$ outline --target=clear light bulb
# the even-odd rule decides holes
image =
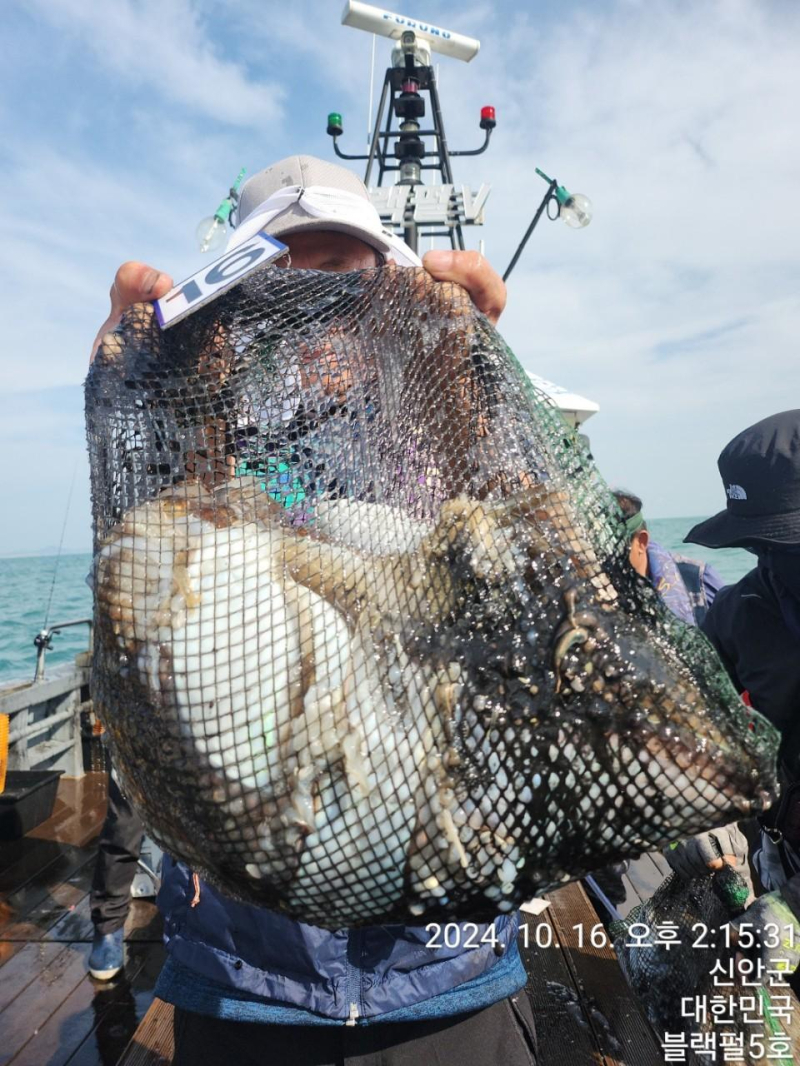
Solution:
[[[588,225],[592,218],[593,210],[591,202],[588,197],[580,193],[571,195],[561,206],[560,215],[567,225],[573,228],[582,228]]]
[[[217,215],[205,217],[196,227],[196,240],[201,253],[214,252],[218,251],[227,243],[227,223]]]

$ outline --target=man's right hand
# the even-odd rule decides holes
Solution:
[[[90,359],[93,360],[104,335],[118,325],[125,310],[133,304],[152,301],[164,296],[173,286],[172,278],[143,263],[130,261],[123,264],[118,270],[110,291],[111,307],[109,315],[101,327],[93,344]]]

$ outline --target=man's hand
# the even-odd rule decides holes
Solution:
[[[429,251],[423,258],[423,266],[436,281],[454,282],[466,290],[476,307],[487,316],[492,323],[496,324],[506,304],[506,287],[501,277],[481,254],[475,251],[447,251]]]
[[[475,251],[431,251],[424,256],[423,265],[436,281],[456,283],[466,290],[476,307],[487,316],[492,323],[496,324],[506,304],[506,287],[500,276],[482,255]],[[143,263],[131,261],[120,266],[110,291],[111,305],[110,314],[101,327],[93,345],[91,359],[95,355],[103,336],[118,325],[124,311],[135,303],[152,301],[165,295],[174,284],[170,277]]]
[[[664,849],[663,853],[672,869],[685,881],[689,881],[697,877],[707,875],[722,868],[725,863],[731,866],[750,884],[749,868],[747,864],[748,846],[747,839],[733,822],[731,825],[700,834],[687,840],[673,844]]]
[[[118,270],[110,291],[111,307],[109,315],[101,327],[92,347],[91,360],[95,356],[103,336],[118,325],[125,310],[133,304],[152,301],[165,295],[174,285],[170,277],[142,263],[131,261],[122,265]]]

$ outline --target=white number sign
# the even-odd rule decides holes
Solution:
[[[231,288],[256,268],[269,265],[287,253],[287,246],[264,232],[260,232],[252,238],[214,261],[170,290],[165,296],[155,301],[155,314],[163,330],[176,323]]]

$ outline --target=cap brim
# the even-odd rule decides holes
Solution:
[[[300,211],[295,212],[291,210],[284,213],[265,227],[266,232],[278,239],[300,232],[337,232],[352,236],[387,256],[396,255],[396,249],[379,233],[347,223],[311,217]]]
[[[737,516],[724,509],[723,511],[692,528],[684,539],[684,543],[695,543],[709,548],[748,547],[758,544],[779,545],[800,545],[800,510],[780,514],[757,516]]]

